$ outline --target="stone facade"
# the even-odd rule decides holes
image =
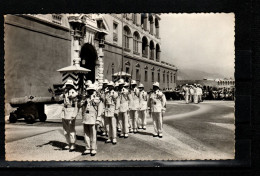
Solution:
[[[177,71],[176,67],[171,64],[164,62],[160,56],[161,48],[161,42],[159,29],[160,16],[156,14],[48,14],[44,15],[39,14],[35,15],[5,15],[5,77],[6,103],[12,98],[32,95],[37,96],[49,96],[48,88],[55,84],[62,84],[61,74],[56,70],[71,65],[75,59],[81,59],[81,66],[92,70],[85,76],[94,81],[98,81],[100,86],[104,78],[112,81],[112,74],[122,70],[132,74],[133,79],[143,83],[147,91],[152,87],[153,82],[158,81],[161,88],[174,88],[176,85]]]

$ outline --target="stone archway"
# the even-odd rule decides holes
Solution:
[[[86,43],[82,45],[80,53],[81,62],[81,66],[83,67],[91,70],[92,71],[85,75],[86,80],[90,80],[94,83],[96,79],[96,64],[98,57],[97,51],[96,50],[94,46],[88,43]]]

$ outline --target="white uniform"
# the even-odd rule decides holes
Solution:
[[[128,119],[129,121],[128,117],[129,103],[130,98],[129,97],[128,90],[124,88],[124,91],[120,91],[118,97],[117,105],[119,112],[118,117],[119,115],[119,120],[122,125],[121,137],[122,136],[127,136],[129,132],[129,126]]]
[[[157,135],[162,136],[162,111],[165,111],[166,101],[166,99],[164,95],[161,91],[157,90],[159,91],[153,92],[151,93],[148,100],[148,108],[150,108],[151,114],[153,120],[154,130],[154,135]]]
[[[129,101],[129,107],[130,123],[130,131],[138,132],[137,131],[138,114],[139,106],[139,90],[136,88],[133,89],[135,90],[130,91],[129,96],[130,100]]]
[[[139,97],[139,106],[140,104],[139,111],[139,128],[147,129],[146,128],[146,124],[147,108],[147,100],[148,102],[147,92],[143,90],[141,92],[140,90]]]
[[[193,102],[194,101],[193,97],[194,99],[194,90],[192,86],[189,90],[190,92],[190,102]]]
[[[76,140],[76,136],[75,123],[76,117],[78,113],[77,101],[76,96],[77,96],[77,92],[73,89],[71,89],[69,90],[63,94],[64,102],[64,108],[63,106],[61,117],[62,115],[62,123],[63,125],[64,135],[68,144],[74,149]]]
[[[188,87],[184,87],[185,95],[185,100],[187,104],[188,104],[190,100],[189,101],[190,93],[189,88]]]
[[[198,89],[199,88],[195,87],[194,87],[193,91],[194,89],[193,99],[194,103],[198,104],[198,91],[197,93]]]
[[[79,106],[82,108],[82,120],[84,132],[84,137],[86,145],[86,150],[95,150],[97,149],[97,145],[96,143],[97,139],[96,132],[96,127],[95,125],[97,120],[100,121],[101,121],[101,116],[102,108],[100,98],[94,94],[89,98],[88,98],[84,101],[81,102]]]
[[[203,91],[202,93],[202,88],[198,87],[197,90],[198,98],[198,102],[202,102],[202,97]]]
[[[107,124],[109,129],[108,130],[108,136],[110,140],[116,139],[117,136],[116,131],[116,119],[114,115],[117,108],[117,100],[118,94],[113,89],[105,94],[105,112],[105,124]]]

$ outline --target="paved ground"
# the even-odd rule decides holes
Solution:
[[[170,160],[203,159],[230,159],[234,158],[234,110],[234,102],[228,101],[208,101],[198,104],[191,104],[187,105],[182,101],[168,101],[167,110],[164,120],[164,136],[162,139],[152,137],[153,130],[151,118],[149,117],[146,131],[142,130],[137,134],[131,134],[128,139],[124,139],[118,138],[118,145],[104,144],[105,138],[98,136],[98,151],[97,155],[93,157],[89,156],[80,156],[84,149],[84,142],[81,121],[79,118],[77,121],[77,151],[70,153],[61,149],[66,145],[59,117],[61,107],[58,105],[53,105],[46,108],[48,119],[46,123],[38,122],[34,124],[27,124],[22,120],[14,124],[6,123],[6,159],[9,160],[91,160]]]

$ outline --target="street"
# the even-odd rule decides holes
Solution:
[[[141,130],[136,134],[130,133],[129,139],[119,138],[117,145],[105,144],[106,137],[102,137],[98,134],[97,145],[97,155],[93,157],[89,155],[83,157],[81,154],[84,150],[83,128],[81,124],[81,118],[76,121],[77,139],[77,147],[75,152],[69,152],[61,149],[66,145],[61,122],[59,118],[59,113],[61,109],[60,105],[51,105],[46,108],[48,118],[46,122],[37,122],[33,124],[26,124],[23,119],[14,124],[10,124],[7,120],[6,125],[6,160],[29,161],[41,160],[45,161],[56,160],[75,160],[79,161],[84,160],[173,160],[193,160],[197,159],[201,160],[208,159],[233,159],[235,150],[234,101],[205,101],[199,104],[187,104],[183,101],[168,101],[166,114],[163,119],[164,124],[163,127],[163,138],[154,138],[152,135],[153,129],[151,117],[148,117],[148,124],[146,130]]]

